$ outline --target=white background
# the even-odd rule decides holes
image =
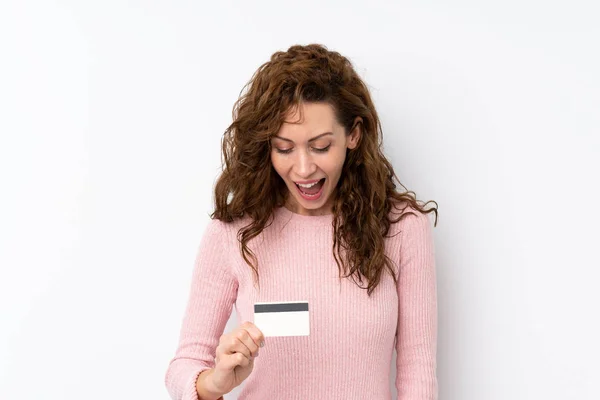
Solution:
[[[296,44],[321,43],[349,57],[370,88],[383,124],[385,150],[402,181],[420,200],[437,200],[441,217],[435,232],[439,305],[439,368],[440,400],[599,399],[600,354],[598,228],[600,132],[600,51],[599,6],[593,1],[375,1],[252,1],[4,1],[0,5],[0,399],[169,399],[162,379],[174,353],[188,293],[195,252],[212,208],[212,188],[220,168],[220,137],[231,120],[232,105],[253,72],[275,52]]]

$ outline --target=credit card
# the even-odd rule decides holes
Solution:
[[[307,336],[310,334],[308,301],[296,301],[294,302],[263,302],[254,304],[254,323],[261,331],[265,337],[280,336]]]

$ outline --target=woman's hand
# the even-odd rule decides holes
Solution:
[[[251,322],[246,322],[229,333],[221,336],[216,352],[216,364],[210,376],[211,383],[214,388],[223,394],[228,393],[234,388],[238,386],[249,376],[253,369],[254,363],[254,359],[258,354],[259,347],[262,347],[264,339],[262,332]]]

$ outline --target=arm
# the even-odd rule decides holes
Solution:
[[[397,372],[395,383],[398,394],[398,400],[438,400],[438,386],[436,374],[437,330],[437,303],[435,262],[432,230],[428,216],[418,212],[415,214],[405,216],[401,222],[402,238],[398,281],[399,315],[396,336],[397,358],[396,362]]]
[[[179,343],[174,357],[169,364],[165,377],[165,384],[172,400],[198,400],[198,389],[210,391],[205,380],[214,364],[215,351],[220,337],[231,314],[232,306],[237,296],[237,281],[229,269],[228,253],[223,245],[225,229],[225,223],[211,219],[205,231],[198,250],[194,265],[190,292],[180,334]],[[208,370],[201,378],[200,373]]]
[[[200,400],[224,400],[223,396],[219,393],[212,389],[210,385],[207,381],[212,373],[214,369],[208,369],[201,372],[196,383],[196,389]]]

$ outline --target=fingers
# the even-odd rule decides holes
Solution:
[[[262,332],[251,322],[246,322],[240,326],[245,329],[251,337],[255,344],[261,348],[264,343],[264,336]]]
[[[216,352],[216,362],[220,363],[222,359],[228,367],[238,365],[248,364],[239,357],[241,356],[245,357],[249,362],[258,355],[259,346],[264,341],[264,337],[261,331],[251,322],[246,322],[232,332],[221,336],[219,345]],[[235,356],[233,359],[231,356]]]
[[[221,360],[221,366],[226,370],[232,370],[238,366],[246,367],[250,365],[251,360],[242,353],[237,352],[232,354],[223,356]]]
[[[251,357],[255,357],[257,354],[261,343],[264,339],[261,331],[253,324],[249,322],[245,322],[235,333],[235,337],[242,343],[246,346],[250,353]]]
[[[234,332],[231,334],[221,336],[220,344],[217,349],[216,354],[216,366],[225,370],[231,370],[239,365],[246,366],[251,362],[252,358],[251,352],[245,344],[243,343],[236,337]]]

